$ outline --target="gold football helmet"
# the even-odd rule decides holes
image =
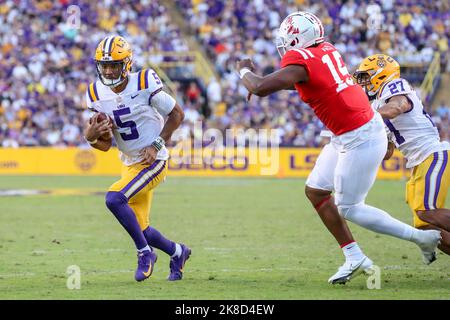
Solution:
[[[130,46],[124,38],[120,36],[108,36],[99,43],[95,52],[95,59],[97,71],[100,79],[103,84],[110,87],[115,87],[122,83],[128,76],[131,71],[132,63],[132,51]]]
[[[380,90],[384,84],[392,80],[400,77],[400,67],[397,61],[396,61],[390,56],[382,54],[376,54],[367,57],[363,60],[353,75],[357,83],[363,87],[369,96],[375,96]]]

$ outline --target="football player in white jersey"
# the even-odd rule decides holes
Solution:
[[[86,95],[87,106],[94,114],[84,130],[85,139],[95,148],[104,151],[108,151],[112,143],[113,134],[123,163],[121,179],[112,185],[106,195],[106,205],[132,238],[138,251],[138,265],[135,275],[136,282],[144,280],[152,274],[157,257],[152,247],[160,249],[170,256],[170,272],[168,280],[182,280],[183,267],[191,252],[186,245],[168,240],[156,229],[150,226],[149,215],[153,191],[166,177],[168,154],[165,144],[184,119],[183,111],[173,98],[163,90],[163,85],[157,74],[151,69],[145,69],[131,74],[133,60],[131,47],[122,36],[108,36],[99,43],[95,53],[95,61],[99,79],[89,85]],[[99,118],[102,113],[108,115],[103,119]]]
[[[380,113],[389,132],[390,141],[389,156],[393,153],[394,145],[402,153],[407,160],[406,167],[411,169],[411,176],[406,186],[406,200],[414,215],[414,227],[421,229],[434,229],[441,230],[442,240],[439,248],[444,252],[450,255],[450,210],[444,208],[447,193],[450,186],[450,142],[440,141],[439,133],[431,118],[424,109],[423,104],[409,83],[404,79],[400,78],[400,66],[392,57],[381,54],[375,54],[364,59],[354,74],[355,79],[365,90],[372,102],[372,106]]]

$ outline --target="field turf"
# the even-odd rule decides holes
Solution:
[[[436,262],[429,266],[423,265],[418,247],[410,243],[370,232],[352,224],[350,226],[362,248],[381,270],[381,289],[367,289],[365,276],[357,277],[344,286],[331,286],[326,281],[344,261],[341,251],[305,198],[303,191],[304,179],[238,178],[181,178],[169,177],[155,192],[151,216],[151,224],[172,239],[186,243],[192,248],[193,253],[185,268],[185,275],[182,281],[168,283],[169,258],[161,251],[152,277],[141,283],[136,283],[133,277],[137,259],[132,241],[104,205],[104,193],[115,177],[15,177],[1,176],[0,189],[59,189],[60,194],[0,197],[0,299],[285,299],[450,299],[450,257],[440,253]],[[383,208],[404,222],[411,223],[413,217],[404,201],[404,181],[377,181],[366,203]],[[81,271],[81,289],[67,290],[67,266],[78,265]],[[86,192],[99,191],[91,195],[76,194],[73,189]]]

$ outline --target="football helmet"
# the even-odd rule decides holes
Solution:
[[[97,72],[102,83],[107,86],[112,87],[116,87],[125,81],[131,71],[133,61],[132,58],[132,51],[130,46],[124,38],[120,36],[108,36],[101,41],[98,45],[95,52],[95,60]]]
[[[278,31],[276,42],[278,52],[281,57],[289,50],[297,48],[306,48],[324,41],[324,28],[321,21],[314,15],[308,12],[298,11],[300,12],[295,12],[287,16],[282,22]]]
[[[376,54],[367,57],[363,60],[353,75],[357,83],[363,87],[369,97],[375,96],[380,90],[384,84],[392,80],[400,77],[400,66],[396,60],[389,56],[384,54]]]

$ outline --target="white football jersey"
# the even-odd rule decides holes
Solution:
[[[410,110],[390,120],[386,119],[384,120],[386,127],[390,133],[389,135],[396,146],[407,159],[407,168],[411,168],[416,166],[422,162],[432,153],[444,150],[450,150],[450,144],[447,142],[441,142],[438,131],[430,116],[426,112],[420,99],[417,95],[415,91],[406,80],[399,78],[386,83],[378,94],[378,98],[372,103],[372,107],[376,110],[386,104],[389,98],[398,95],[405,95],[408,99],[412,106]]]
[[[160,134],[164,125],[164,120],[163,116],[167,116],[171,111],[175,105],[175,100],[163,91],[162,92],[163,84],[156,73],[151,69],[145,69],[138,72],[130,74],[127,86],[123,91],[118,94],[112,91],[109,87],[102,84],[100,80],[90,84],[86,94],[87,107],[94,112],[102,112],[110,116],[113,120],[116,126],[113,132],[120,154],[121,161],[128,166],[142,161],[144,159],[138,154],[143,148],[151,145],[152,143]],[[168,160],[168,150],[164,147],[158,152],[157,159],[162,160]]]

